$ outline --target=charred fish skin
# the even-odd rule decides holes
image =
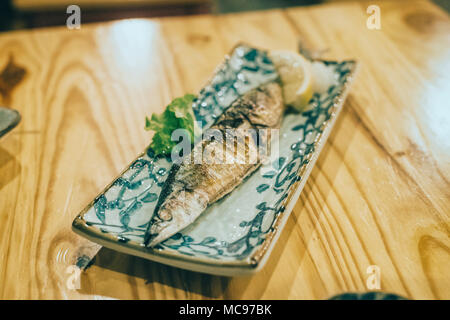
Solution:
[[[224,143],[220,139],[212,140],[205,139],[196,144],[191,154],[221,154],[229,160],[225,163],[210,162],[204,159],[199,165],[192,160],[173,165],[164,184],[144,239],[144,246],[151,247],[165,240],[194,222],[208,206],[230,193],[235,188],[247,177],[257,170],[261,164],[261,161],[251,162],[245,161],[248,154],[257,150],[258,142],[252,139],[245,140],[246,142],[238,146],[236,151],[224,148]],[[279,83],[274,81],[254,89],[236,100],[217,120],[211,128],[220,131],[224,137],[228,134],[228,129],[247,129],[278,128],[281,122],[284,109],[281,87]]]

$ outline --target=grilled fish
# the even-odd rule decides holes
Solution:
[[[248,161],[249,155],[258,150],[258,145],[265,139],[264,143],[270,144],[270,135],[261,136],[256,139],[248,138],[247,129],[253,129],[257,132],[265,128],[278,128],[281,122],[284,107],[281,88],[278,82],[271,82],[251,91],[239,98],[221,115],[210,129],[221,134],[218,139],[216,134],[213,139],[205,138],[195,145],[188,161],[173,165],[163,186],[151,220],[147,229],[144,242],[146,246],[153,246],[170,237],[196,220],[206,208],[229,193],[260,166],[262,160],[260,156],[254,161]],[[237,144],[236,148],[226,148],[226,142],[231,130],[235,138],[245,142]],[[204,155],[222,156],[222,159],[227,159],[224,164],[217,161],[207,161],[212,158]],[[200,154],[204,157],[202,163],[196,163],[193,154]]]

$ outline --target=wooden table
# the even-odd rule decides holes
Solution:
[[[450,102],[450,24],[448,15],[430,2],[381,2],[381,30],[369,30],[366,26],[368,3],[355,2],[231,15],[120,21],[95,25],[82,25],[81,31],[58,28],[0,34],[0,70],[13,56],[15,64],[26,69],[26,76],[3,102],[20,111],[23,119],[20,125],[0,142],[0,297],[26,299],[118,298],[123,299],[207,298],[258,299],[324,299],[341,292],[366,291],[372,264],[379,267],[382,290],[417,299],[450,299]],[[225,278],[180,270],[102,248],[96,255],[97,246],[71,232],[71,221],[79,211],[149,143],[152,134],[143,130],[145,116],[162,109],[173,98],[199,89],[235,42],[244,41],[263,48],[296,50],[299,37],[314,49],[329,49],[324,57],[333,59],[356,58],[362,63],[362,68],[335,127],[266,267],[258,275],[241,278]],[[79,290],[72,290],[73,263],[87,262],[94,255],[96,260],[80,275]]]

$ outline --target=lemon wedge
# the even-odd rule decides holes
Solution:
[[[302,111],[308,104],[313,95],[313,80],[311,67],[311,63],[301,55],[297,53],[289,51],[272,51],[269,55],[275,66],[280,76],[282,82],[285,104],[293,106],[297,110]]]

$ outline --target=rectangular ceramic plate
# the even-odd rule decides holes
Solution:
[[[163,184],[172,163],[165,159],[155,160],[145,153],[141,155],[76,217],[73,223],[73,231],[108,248],[174,266],[200,272],[222,275],[241,275],[254,273],[262,268],[282,230],[341,109],[356,68],[355,61],[320,61],[335,78],[335,84],[330,86],[320,94],[315,93],[306,111],[302,113],[286,113],[281,126],[278,142],[274,140],[274,148],[278,147],[279,153],[247,179],[228,196],[211,206],[191,225],[155,247],[149,249],[143,245],[144,236]],[[204,128],[212,125],[217,117],[238,97],[248,91],[278,77],[274,67],[266,52],[244,45],[238,45],[216,70],[208,83],[200,92],[193,106],[196,119],[202,122]]]

